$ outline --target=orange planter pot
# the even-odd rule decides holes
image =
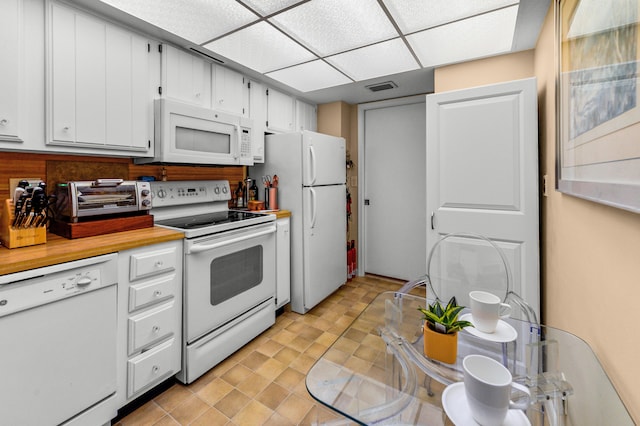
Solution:
[[[457,354],[457,333],[447,334],[438,333],[432,330],[425,324],[423,328],[424,340],[424,354],[428,357],[448,364],[452,364],[456,362]]]

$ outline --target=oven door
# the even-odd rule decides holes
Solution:
[[[276,227],[274,223],[268,223],[189,240],[186,240],[185,255],[185,307],[185,335],[188,344],[248,311],[267,300],[275,297],[276,281],[275,235]]]

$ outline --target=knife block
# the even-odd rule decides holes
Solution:
[[[5,202],[0,221],[0,239],[5,246],[9,248],[16,248],[46,243],[46,235],[47,231],[45,227],[15,228],[12,225],[14,218],[14,207],[12,199],[7,199]]]

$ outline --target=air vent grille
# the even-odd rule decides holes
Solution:
[[[391,81],[387,81],[387,82],[372,84],[373,85],[364,86],[368,89],[373,92],[375,92],[392,89],[398,87],[397,84]]]
[[[221,60],[206,53],[196,49],[192,47],[189,47],[190,50],[201,55],[206,57],[218,63],[223,64],[224,64],[224,61]]]

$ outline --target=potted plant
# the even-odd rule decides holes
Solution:
[[[428,305],[428,309],[420,307],[417,309],[424,315],[424,323],[423,327],[424,339],[424,352],[427,357],[447,363],[452,364],[456,362],[457,352],[457,332],[465,327],[473,326],[471,322],[467,321],[459,321],[458,316],[460,312],[465,306],[458,306],[454,295],[444,308],[437,299],[433,304]]]

